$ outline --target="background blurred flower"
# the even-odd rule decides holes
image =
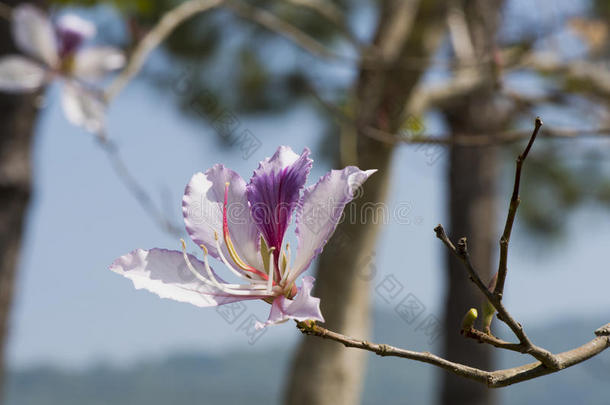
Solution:
[[[31,92],[56,79],[62,79],[64,83],[62,102],[65,115],[70,122],[93,132],[98,132],[103,129],[105,106],[102,93],[91,85],[92,81],[101,79],[107,74],[122,67],[125,61],[123,53],[114,47],[102,46],[82,48],[82,43],[95,35],[96,29],[93,24],[75,15],[64,15],[54,24],[43,11],[31,5],[25,4],[16,7],[12,13],[12,36],[19,50],[25,55],[10,55],[0,58],[0,90],[11,92]]]

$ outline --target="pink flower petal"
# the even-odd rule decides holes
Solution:
[[[273,302],[268,320],[264,323],[257,323],[255,328],[259,329],[267,326],[284,322],[290,319],[294,319],[298,321],[312,320],[316,321],[325,322],[320,310],[320,299],[311,296],[311,292],[315,279],[310,276],[303,277],[302,284],[298,291],[297,295],[291,300],[282,295],[276,298]]]
[[[324,246],[333,233],[337,225],[346,204],[352,200],[354,193],[376,170],[363,171],[351,165],[342,170],[331,170],[314,185],[307,188],[304,192],[298,207],[296,217],[297,249],[288,284],[293,281],[304,271],[308,268],[311,262],[322,250]]]

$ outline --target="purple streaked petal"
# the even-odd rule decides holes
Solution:
[[[96,28],[94,24],[73,14],[66,14],[59,18],[56,25],[59,45],[59,55],[63,58],[74,54],[85,40],[92,37],[96,34]]]
[[[247,196],[254,221],[270,247],[275,247],[276,251],[280,251],[284,235],[290,221],[292,213],[298,201],[300,192],[304,185],[312,165],[312,161],[309,157],[310,151],[306,147],[300,156],[293,152],[291,148],[284,146],[280,146],[272,157],[264,160],[255,171],[247,188]]]
[[[184,220],[187,231],[197,245],[205,245],[211,256],[219,258],[214,236],[215,231],[221,239],[223,235],[223,211],[225,184],[229,182],[228,205],[227,213],[229,232],[238,254],[248,264],[257,269],[263,269],[263,265],[259,250],[259,232],[251,217],[248,202],[246,196],[246,183],[237,173],[221,165],[217,164],[204,173],[197,173],[191,179],[186,188],[182,203]],[[222,247],[223,253],[227,260],[232,260],[223,242]]]
[[[58,52],[58,48],[54,29],[47,15],[41,10],[34,6],[27,4],[17,6],[13,10],[12,17],[13,21],[12,26],[12,34],[17,46],[22,52],[51,67],[56,67],[59,61]]]
[[[315,280],[312,276],[307,276],[302,278],[302,284],[293,300],[291,300],[282,295],[274,299],[268,320],[264,323],[257,323],[256,328],[259,329],[267,326],[284,322],[289,319],[294,319],[298,321],[312,320],[325,322],[320,310],[320,299],[311,296],[311,291]]]
[[[30,92],[40,88],[45,82],[48,76],[48,72],[42,65],[28,58],[18,55],[11,55],[0,58],[0,90],[13,93]]]
[[[72,74],[80,79],[93,80],[102,78],[109,73],[122,67],[125,62],[125,56],[118,48],[104,46],[102,47],[91,47],[79,51],[75,54],[74,63]]]
[[[184,260],[182,252],[160,249],[154,249],[148,250],[138,249],[119,258],[110,266],[110,270],[131,280],[136,289],[145,289],[156,294],[162,298],[167,298],[192,304],[201,307],[215,306],[242,300],[248,300],[260,298],[255,296],[233,296],[226,293],[197,279],[189,270]],[[195,268],[204,278],[206,273],[204,264],[191,255],[188,257]]]
[[[346,204],[352,200],[355,192],[376,170],[363,171],[353,166],[349,166],[341,170],[331,170],[314,185],[309,187],[305,190],[297,208],[296,219],[297,249],[294,263],[288,281],[293,281],[304,271],[308,268],[314,258],[320,253],[336,227]]]

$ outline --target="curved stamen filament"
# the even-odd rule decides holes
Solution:
[[[235,274],[241,275],[239,276],[243,278],[243,274],[239,272],[234,268],[233,268],[224,255],[221,248],[218,235],[215,231],[215,237],[216,247],[220,258],[223,263]],[[256,274],[264,280],[268,279],[267,275],[263,272],[249,266],[249,268],[242,270]],[[245,278],[251,281],[257,281],[250,278]]]
[[[228,198],[229,182],[225,182],[225,187],[223,209],[223,238],[228,251],[230,256],[235,263],[238,267],[245,271],[255,272],[258,271],[248,264],[239,257],[230,237],[228,223]]]
[[[282,276],[280,283],[281,284],[285,282],[290,270],[290,263],[291,257],[290,242],[286,243],[285,248],[283,252],[284,257],[283,262],[284,260],[284,265],[282,269],[281,268],[282,274],[281,272]]]
[[[192,264],[186,252],[186,246],[184,240],[181,240],[183,257],[188,268],[197,279],[207,285],[214,287],[223,292],[230,295],[249,296],[256,296],[267,295],[269,294],[265,291],[266,287],[261,285],[251,285],[227,284],[218,282],[209,265],[207,258],[207,250],[204,246],[204,265],[209,278],[205,277],[198,272]]]
[[[272,290],[274,276],[273,265],[274,267],[273,260],[273,252],[275,249],[273,246],[269,251],[269,267],[268,271],[269,277],[267,281],[267,293],[271,294]]]
[[[245,274],[235,269],[226,259],[223,253],[219,243],[219,239],[217,233],[215,232],[216,249],[217,249],[219,257],[225,266],[236,276],[247,281],[256,283],[259,282],[264,282],[264,280],[258,280],[252,279],[249,275],[245,275]],[[203,250],[204,248],[207,253],[207,249],[204,245],[200,245]]]

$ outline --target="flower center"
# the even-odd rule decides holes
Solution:
[[[75,58],[73,54],[71,54],[61,58],[59,68],[59,72],[64,75],[69,76],[73,73],[75,66]]]
[[[290,271],[290,246],[289,242],[280,253],[275,247],[270,247],[262,236],[260,238],[260,252],[263,264],[264,271],[255,268],[241,259],[230,236],[228,212],[228,196],[230,183],[226,182],[225,185],[223,207],[223,241],[232,260],[238,268],[247,273],[255,274],[261,279],[267,282],[267,289],[270,293],[273,288],[278,286],[287,297],[292,299],[296,294],[296,286],[293,285],[289,288],[285,285]],[[223,255],[221,247],[219,244],[219,236],[215,233],[218,253],[225,265],[237,273]],[[250,275],[246,274],[247,278],[253,281]]]

